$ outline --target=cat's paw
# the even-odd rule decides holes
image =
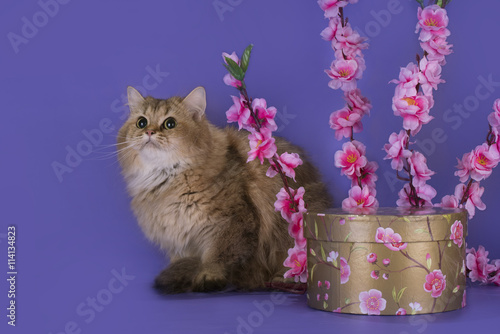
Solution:
[[[201,262],[198,258],[183,258],[174,262],[157,276],[154,283],[154,288],[158,290],[160,293],[167,294],[177,294],[191,291],[191,287],[194,279],[198,273]]]
[[[218,291],[222,290],[227,286],[228,282],[225,276],[218,271],[205,269],[201,271],[196,277],[193,283],[192,290],[198,292],[207,292]]]

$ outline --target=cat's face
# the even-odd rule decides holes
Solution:
[[[165,100],[156,99],[149,97],[143,98],[138,91],[129,86],[128,93],[130,112],[129,117],[118,133],[118,146],[120,162],[125,169],[131,164],[141,164],[149,167],[168,168],[181,164],[188,163],[202,150],[206,148],[208,125],[204,114],[206,103],[205,92],[203,88],[199,87],[194,90],[185,98],[175,97]]]

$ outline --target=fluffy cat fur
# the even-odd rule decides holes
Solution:
[[[185,98],[173,97],[166,100],[144,97],[134,88],[128,87],[130,116],[118,133],[118,146],[119,158],[128,191],[132,198],[131,206],[140,226],[147,237],[170,256],[170,265],[158,275],[154,286],[163,293],[178,293],[190,291],[215,291],[231,286],[241,289],[260,289],[276,277],[282,276],[286,269],[283,264],[288,248],[293,247],[293,240],[288,233],[288,225],[279,212],[275,212],[273,204],[282,185],[281,177],[267,178],[266,173],[269,166],[268,162],[262,164],[257,160],[247,163],[248,142],[247,133],[228,127],[222,130],[209,123],[205,116],[206,101],[205,90],[201,87],[196,88]],[[303,185],[306,189],[305,200],[311,210],[322,210],[330,205],[330,199],[317,171],[304,157],[302,150],[277,137],[278,154],[297,151],[305,163],[296,169],[297,185],[290,180],[293,189]],[[162,124],[168,118],[175,118],[175,127],[169,128]],[[136,124],[140,117],[147,119],[147,126],[141,129]]]

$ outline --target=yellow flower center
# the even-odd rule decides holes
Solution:
[[[259,140],[257,143],[256,148],[257,148],[262,144],[262,140]]]
[[[355,154],[351,153],[347,158],[347,162],[352,164],[353,163],[357,161],[357,156]]]
[[[489,161],[485,156],[481,154],[481,156],[480,154],[476,161],[480,164],[480,165],[485,166]]]
[[[301,264],[300,263],[297,259],[294,261],[297,267],[301,267]]]
[[[416,99],[412,97],[404,97],[406,98],[402,98],[402,100],[406,101],[410,107],[411,106],[416,105]]]
[[[379,308],[379,299],[375,297],[370,297],[367,301],[367,307],[371,310],[378,310]]]
[[[438,24],[437,20],[433,18],[429,18],[424,21],[424,25],[429,26],[437,26]]]
[[[360,199],[356,201],[357,205],[362,205],[364,202],[364,200],[362,199]]]
[[[343,69],[339,71],[339,75],[342,77],[348,77],[350,75],[350,71],[347,69]]]
[[[435,286],[436,289],[439,290],[441,289],[441,280],[437,279],[434,279],[431,284],[434,286]]]

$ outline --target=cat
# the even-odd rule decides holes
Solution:
[[[247,134],[232,127],[221,129],[211,124],[205,116],[206,95],[204,87],[196,87],[186,98],[174,97],[164,100],[142,95],[132,87],[127,88],[130,115],[118,133],[118,157],[131,199],[131,206],[140,226],[147,238],[167,253],[171,264],[156,277],[154,286],[162,293],[205,292],[222,290],[231,287],[243,290],[263,289],[274,278],[282,276],[286,270],[283,266],[287,251],[295,243],[288,233],[288,224],[274,208],[275,197],[283,185],[279,176],[272,178],[265,176],[270,163],[261,164],[258,160],[247,163],[248,142]],[[282,139],[277,138],[278,155],[286,151],[299,153],[305,163],[296,169],[297,185],[290,180],[292,188],[306,187],[305,200],[310,210],[323,210],[331,205],[330,197],[315,167],[305,159],[303,151]]]

